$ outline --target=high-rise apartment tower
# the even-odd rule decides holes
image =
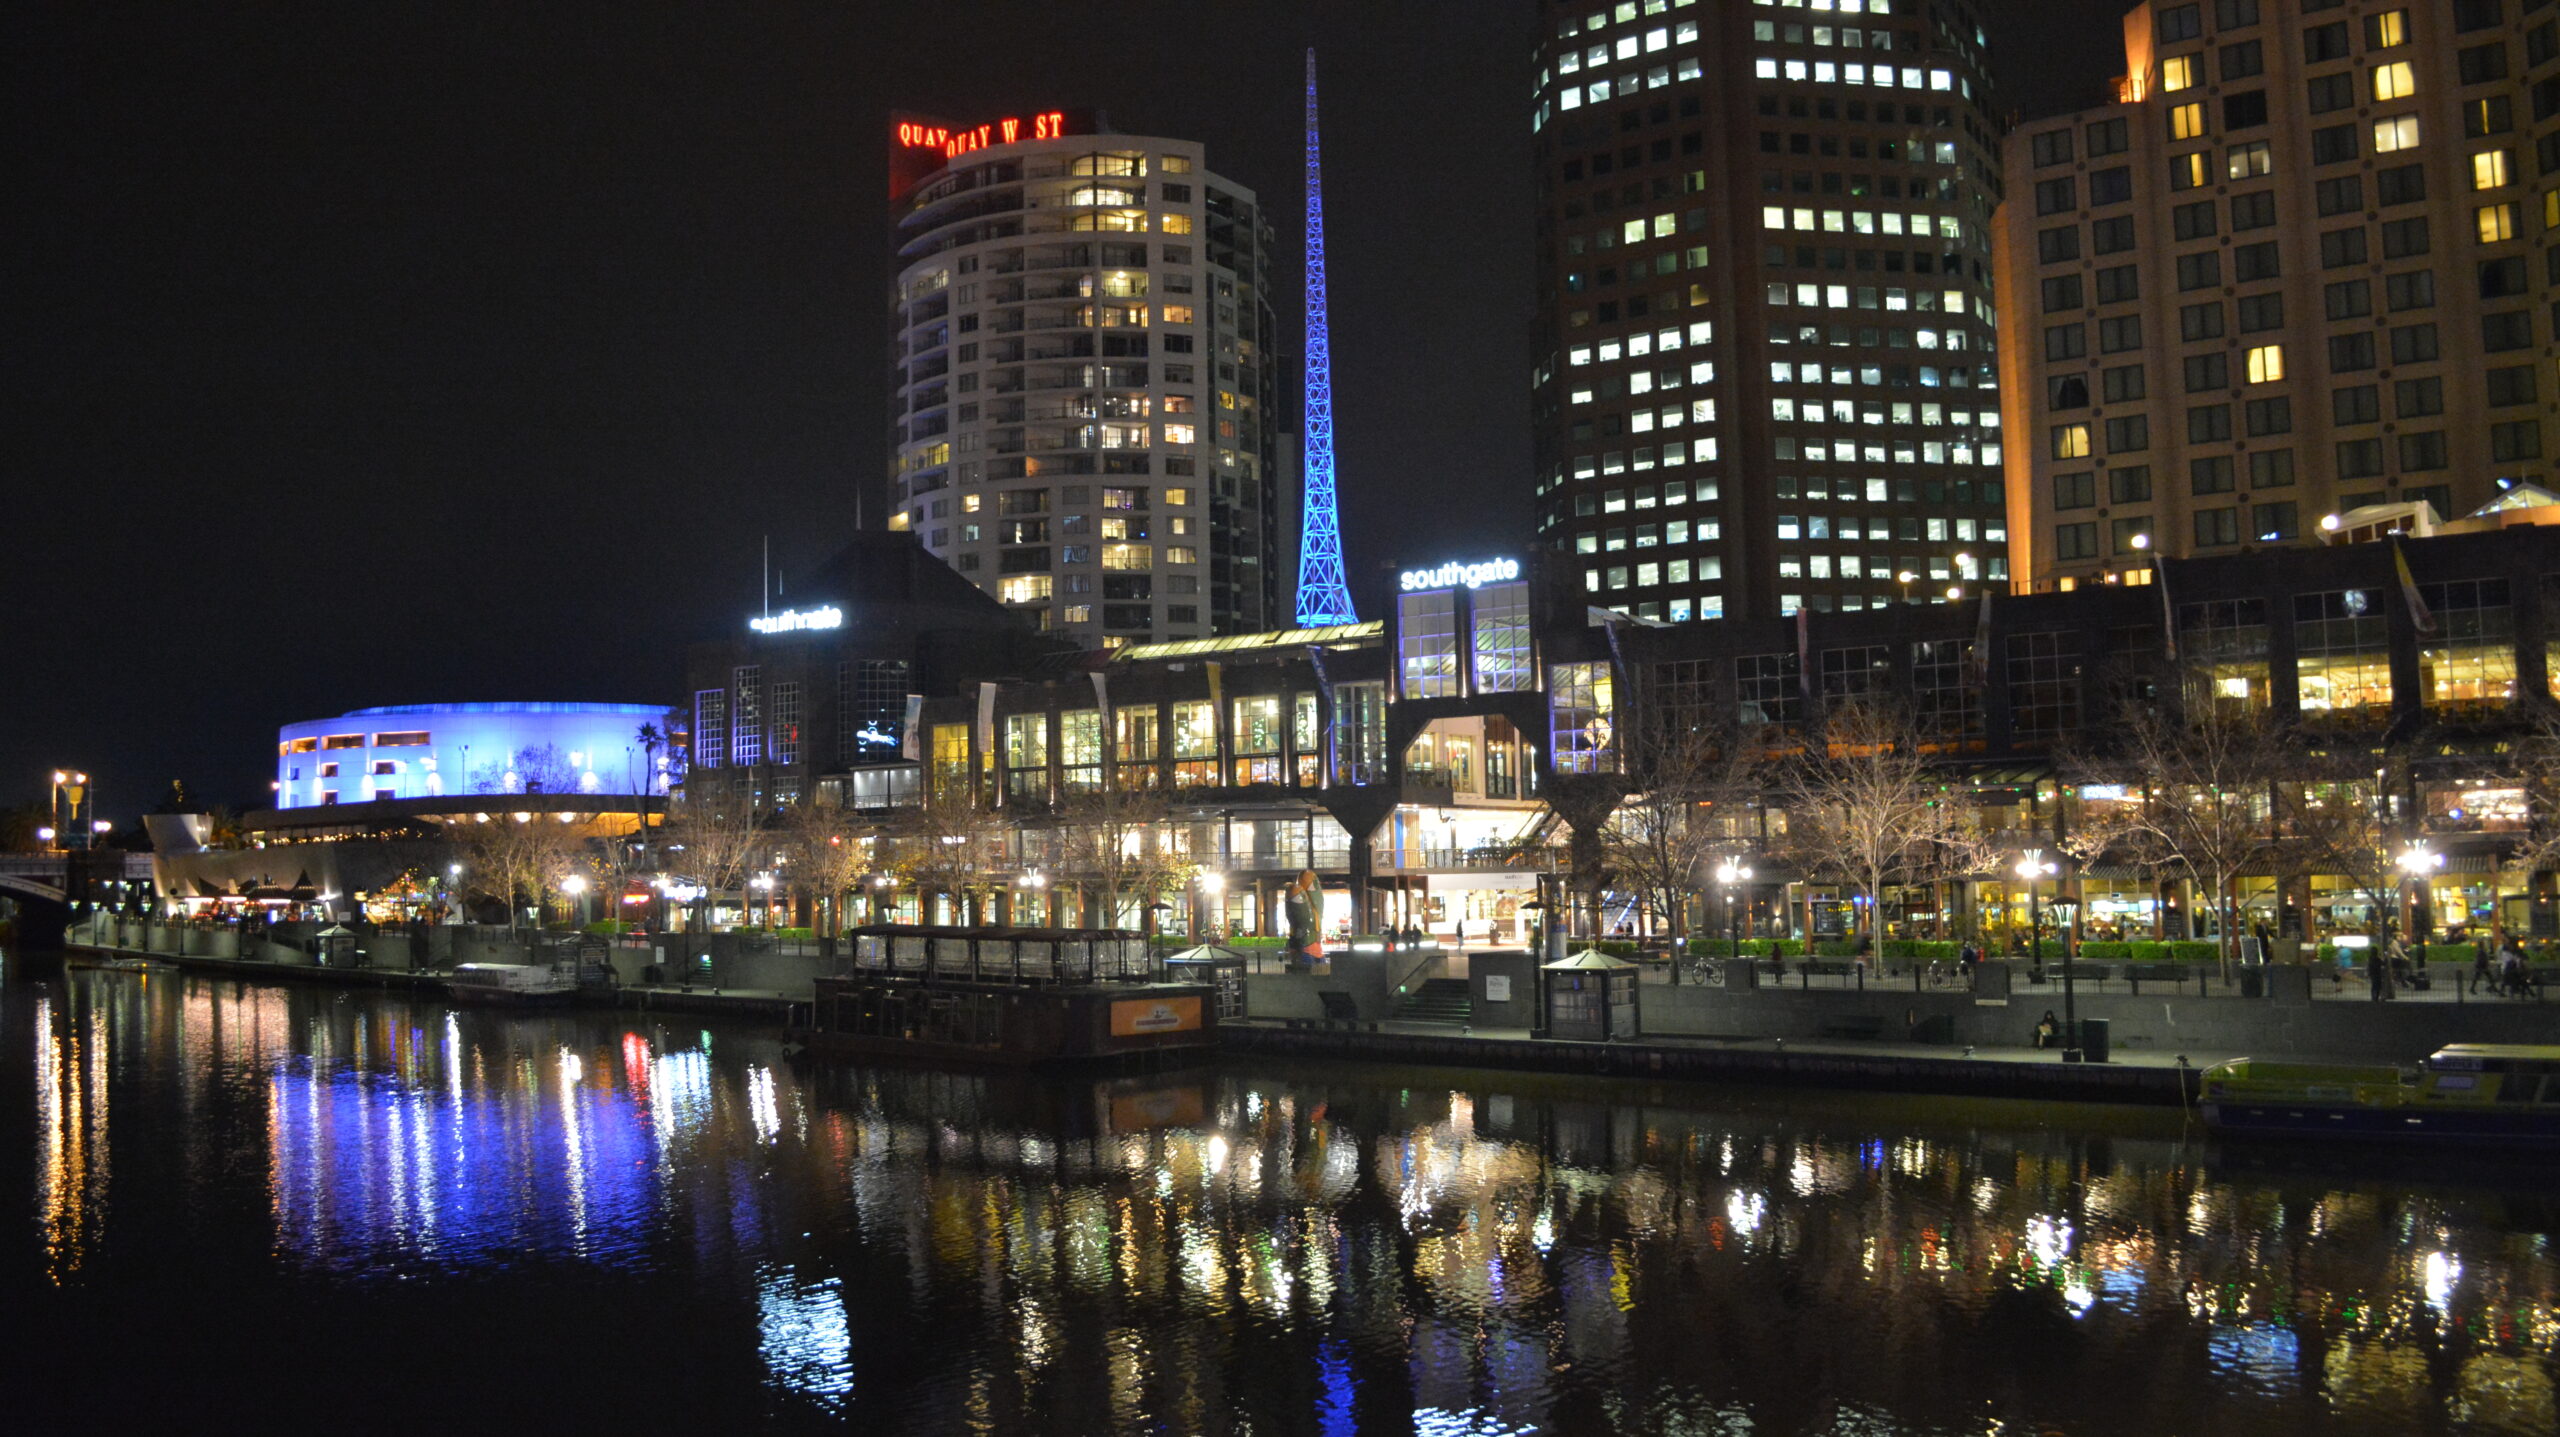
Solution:
[[[1580,570],[1591,603],[1662,621],[1874,607],[1933,598],[2007,575],[1990,252],[2000,131],[1988,95],[1984,32],[1963,0],[1574,0],[1544,0],[1534,111],[1540,189],[1535,438],[1541,538]]]
[[[1273,337],[1267,266],[1272,239],[1252,192],[1207,170],[1199,142],[1109,133],[1087,114],[1055,111],[968,127],[901,118],[892,134],[896,229],[894,444],[890,528],[916,531],[930,551],[997,598],[1093,648],[1260,630],[1281,622]]]
[[[2137,6],[2123,17],[2128,67],[2114,104],[2020,126],[2007,151],[2009,201],[2000,219],[2014,562],[2037,589],[2147,574],[2152,556],[2225,553],[2253,545],[2311,542],[2329,515],[2423,499],[2445,520],[2482,508],[2504,488],[2543,479],[2555,402],[2549,289],[2560,272],[2560,8],[2541,0],[2194,0]]]

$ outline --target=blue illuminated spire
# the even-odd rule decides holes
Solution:
[[[1304,363],[1304,496],[1296,616],[1301,627],[1357,623],[1344,575],[1336,488],[1315,56],[1311,48],[1306,56],[1306,341]]]

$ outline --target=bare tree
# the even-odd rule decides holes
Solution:
[[[2243,873],[2273,865],[2283,852],[2273,810],[2274,797],[2296,759],[2292,739],[2265,711],[2206,702],[2185,706],[2183,712],[2165,705],[2133,702],[2121,708],[2107,754],[2076,757],[2066,765],[2081,783],[2114,783],[2130,790],[2127,801],[2084,809],[2066,844],[2085,862],[2112,848],[2156,872],[2183,872],[2216,913],[2220,963],[2227,982],[2236,962],[2236,884]]]
[[[718,893],[743,890],[753,875],[773,864],[777,851],[771,820],[739,791],[712,791],[691,799],[669,819],[661,834],[666,866],[703,891],[696,903],[706,904]]]
[[[1864,931],[1873,937],[1890,884],[1935,882],[1955,864],[1971,864],[1969,810],[1934,771],[1917,730],[1903,712],[1873,700],[1855,699],[1836,703],[1817,737],[1781,771],[1780,786],[1788,812],[1786,852],[1807,876],[1829,876],[1868,897]]]
[[[565,878],[591,868],[587,839],[574,825],[559,822],[557,815],[492,813],[483,821],[456,818],[448,829],[463,869],[461,884],[463,891],[506,906],[512,928],[526,907],[545,908]]]
[[[963,923],[981,922],[984,901],[1003,886],[1012,864],[1005,848],[1009,827],[1001,815],[975,801],[974,793],[960,791],[901,814],[890,831],[896,871],[925,897],[941,892],[963,905]]]
[[[1600,861],[1622,886],[1634,888],[1653,912],[1667,919],[1671,938],[1685,937],[1688,901],[1711,857],[1737,840],[1751,808],[1762,799],[1770,777],[1758,748],[1731,726],[1719,731],[1658,720],[1623,731],[1635,789],[1619,801],[1600,837]]]
[[[2405,779],[2405,754],[2358,739],[2298,753],[2289,763],[2277,788],[2278,817],[2286,855],[2297,870],[2332,873],[2346,880],[2349,891],[2364,899],[2380,924],[2390,923],[2401,878],[2397,858],[2409,831],[2405,817],[2394,812],[2393,795]]]
[[[1160,792],[1113,786],[1067,798],[1050,835],[1062,876],[1091,889],[1106,925],[1142,930],[1153,904],[1185,887],[1196,867],[1181,825],[1175,824],[1169,800]]]
[[[807,895],[820,914],[822,929],[832,936],[843,929],[845,901],[872,868],[876,828],[859,814],[836,805],[811,801],[795,804],[785,811],[774,835],[792,890]]]

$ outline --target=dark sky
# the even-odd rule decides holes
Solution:
[[[681,639],[753,607],[765,535],[786,574],[825,555],[883,469],[886,113],[897,107],[973,119],[1048,107],[1101,107],[1119,130],[1203,138],[1214,166],[1271,204],[1293,276],[1299,218],[1300,50],[1323,53],[1338,436],[1351,564],[1520,548],[1528,517],[1529,148],[1525,122],[1534,8],[1523,0],[778,4],[85,4],[15,5],[0,22],[16,177],[8,225],[6,510],[0,510],[0,804],[37,800],[53,765],[91,768],[109,815],[137,813],[181,776],[207,801],[261,802],[276,727],[371,704],[472,699],[666,700],[679,687]],[[2028,115],[2091,103],[2118,57],[2114,0],[1989,0],[2007,104]],[[1295,281],[1275,286],[1296,335]]]

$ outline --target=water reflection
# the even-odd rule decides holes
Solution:
[[[686,1350],[753,1354],[717,1397],[738,1410],[931,1430],[1890,1432],[2265,1430],[2551,1432],[2560,1305],[2545,1194],[2426,1172],[2234,1170],[2167,1121],[1972,1104],[1737,1095],[1701,1089],[1309,1067],[1077,1083],[886,1070],[795,1070],[770,1041],[697,1025],[456,1012],[432,1003],[124,974],[80,974],[9,993],[7,1041],[32,1070],[37,1258],[48,1283],[169,1288],[226,1252],[325,1291],[364,1290],[389,1313],[420,1289],[468,1292],[475,1319],[504,1331],[515,1303],[563,1271],[613,1275],[642,1326]],[[127,1251],[168,1255],[174,1230],[189,1238],[180,1267],[119,1261]],[[206,1215],[255,1218],[254,1244]]]

